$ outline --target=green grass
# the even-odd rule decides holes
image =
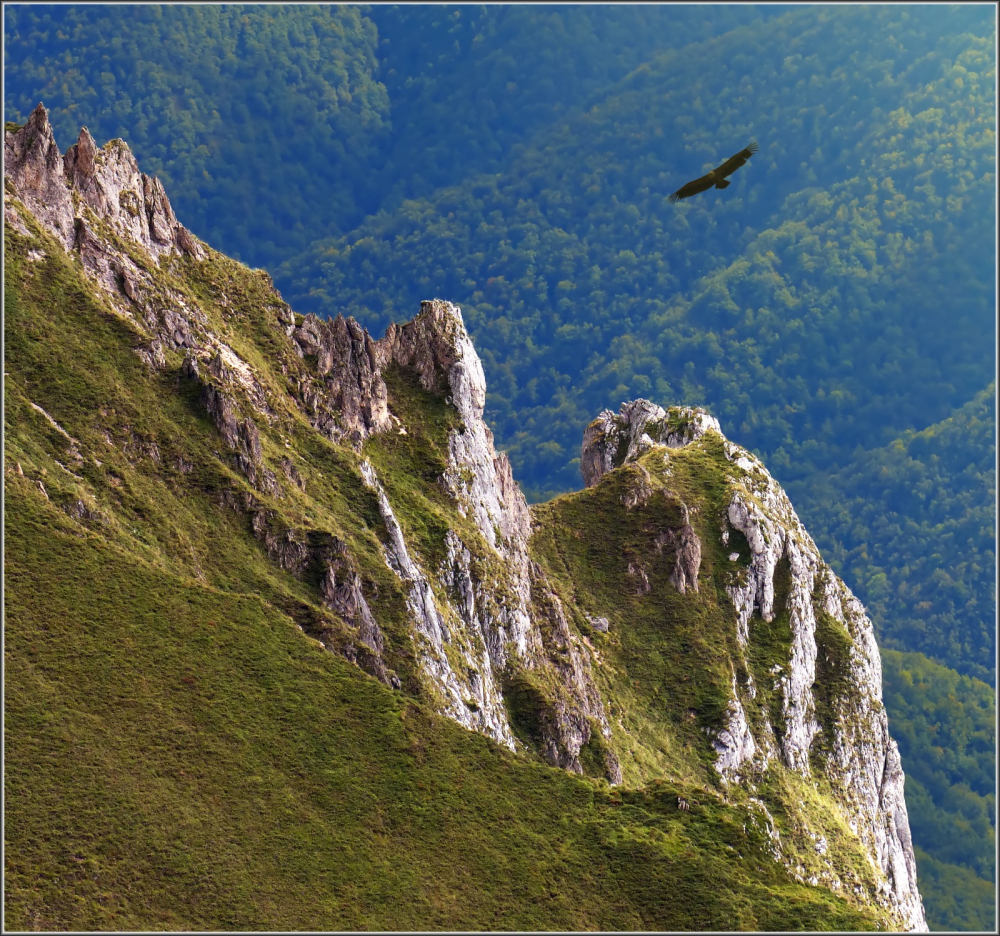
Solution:
[[[390,431],[368,438],[363,451],[374,467],[409,543],[415,544],[417,552],[429,570],[436,570],[446,557],[445,538],[449,529],[461,529],[467,541],[473,527],[463,521],[440,481],[447,467],[449,433],[460,425],[460,418],[454,408],[446,403],[444,395],[422,389],[415,375],[392,365],[385,374],[390,411],[400,419],[406,429],[406,434]]]
[[[596,487],[533,508],[539,526],[531,546],[567,606],[607,617],[613,625],[608,635],[593,634],[592,641],[609,662],[596,671],[616,713],[611,719],[626,779],[640,783],[664,774],[687,777],[693,782],[715,784],[714,753],[703,729],[718,727],[728,704],[735,641],[731,604],[721,583],[714,587],[718,563],[717,530],[706,536],[723,509],[724,485],[715,483],[717,451],[690,447],[669,452],[670,472],[664,473],[662,448],[639,461],[652,478],[653,493],[646,504],[627,511],[621,503],[638,476],[639,467],[609,473]],[[694,516],[703,546],[699,593],[679,594],[670,580],[674,561],[668,547],[657,547],[657,537],[665,528],[682,524],[682,500]],[[648,593],[640,575],[629,568],[645,573]]]
[[[707,553],[698,601],[682,600],[669,584],[667,555],[647,563],[658,518],[679,516],[678,495],[713,517],[724,488],[695,478],[717,450],[678,451],[669,486],[659,477],[651,504],[630,513],[615,505],[629,474],[618,472],[595,490],[550,504],[536,552],[580,629],[585,611],[611,617],[612,634],[592,634],[618,755],[630,754],[625,789],[551,768],[433,714],[418,677],[402,586],[384,562],[379,506],[359,478],[356,453],[321,438],[281,395],[297,364],[273,326],[279,303],[261,275],[213,255],[196,276],[182,260],[151,272],[201,306],[227,343],[254,364],[276,410],[273,424],[259,420],[265,457],[280,479],[276,458],[291,457],[306,489],[284,483],[280,499],[254,493],[240,475],[172,351],[163,370],[150,371],[133,351],[143,337],[88,285],[77,263],[36,231],[47,259],[29,262],[26,240],[8,231],[5,308],[7,343],[5,608],[6,924],[15,929],[353,930],[358,929],[871,929],[878,914],[853,908],[827,890],[796,884],[768,855],[738,802],[725,803],[711,788],[710,751],[700,727],[718,717],[728,679],[724,613]],[[400,372],[388,373],[391,406],[411,431],[378,437],[366,446],[414,549],[434,572],[449,528],[474,548],[474,570],[503,588],[503,571],[439,485],[455,411]],[[402,676],[403,692],[392,692],[308,635],[339,645],[352,639],[349,627],[320,604],[313,572],[298,579],[271,561],[249,524],[252,511],[267,510],[273,530],[293,529],[311,543],[334,536],[344,540],[386,636],[386,662]],[[529,744],[549,688],[544,672],[510,696],[515,727]],[[627,557],[648,564],[651,595],[621,598],[619,583]],[[588,772],[601,773],[605,741],[596,733],[581,755]],[[691,813],[677,812],[678,794],[701,800]],[[608,538],[586,536],[595,521],[608,525]],[[30,404],[45,408],[74,444]],[[89,513],[72,519],[77,500]]]
[[[744,687],[751,673],[758,692],[745,703],[758,740],[769,722],[778,750],[784,731],[781,690],[774,688],[773,666],[780,665],[787,673],[793,637],[786,605],[791,583],[790,562],[781,559],[775,571],[775,617],[767,623],[757,613],[750,620],[745,670],[736,642],[735,614],[726,585],[749,564],[750,550],[745,538],[732,530],[727,545],[721,539],[733,471],[717,435],[711,434],[678,450],[654,449],[632,466],[609,473],[594,487],[532,508],[538,527],[530,545],[567,607],[608,617],[612,626],[606,636],[581,625],[603,661],[594,671],[609,709],[613,748],[620,759],[626,784],[644,786],[668,776],[702,800],[720,785],[709,735],[724,722],[734,676]],[[827,837],[831,857],[844,883],[872,894],[878,884],[858,842],[841,818],[828,784],[805,781],[774,761],[757,781],[777,823],[788,859],[829,881],[830,869],[818,857],[807,827]],[[683,524],[683,500],[703,548],[698,594],[680,595],[670,580],[674,559],[656,546],[662,530]],[[841,691],[844,646],[827,647],[840,634],[827,634],[831,622],[823,618],[817,636],[823,658],[818,665],[819,700],[820,717],[831,727],[835,700]],[[622,502],[635,486],[642,468],[647,472],[653,492],[646,503],[626,511]],[[731,802],[746,803],[747,792],[738,784],[726,790]],[[643,567],[649,591],[628,568]]]
[[[828,614],[821,611],[817,613],[816,640],[817,645],[816,676],[813,691],[816,708],[816,718],[822,730],[810,750],[810,760],[821,771],[830,752],[834,729],[845,698],[849,698],[852,691],[850,660],[851,639],[845,628]]]
[[[226,593],[182,581],[79,529],[17,479],[8,493],[6,685],[7,925],[18,929],[421,929],[727,928],[735,921],[743,928],[870,928],[871,921],[822,890],[794,885],[742,835],[739,818],[716,806],[701,815],[679,815],[668,797],[616,792],[517,757],[387,689],[301,635],[288,617],[258,595]]]

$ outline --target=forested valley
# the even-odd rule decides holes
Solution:
[[[601,411],[636,397],[702,406],[718,417],[727,436],[757,453],[788,493],[826,558],[869,609],[883,650],[886,705],[902,754],[922,891],[931,929],[992,929],[995,922],[995,192],[995,12],[992,5],[839,7],[661,6],[70,6],[11,6],[5,13],[5,120],[21,124],[42,100],[64,149],[85,124],[98,140],[124,137],[145,170],[159,175],[182,222],[214,247],[269,272],[296,313],[353,315],[376,336],[432,296],[459,303],[487,371],[487,417],[529,499],[537,502],[581,486],[578,458],[583,427]],[[754,140],[761,148],[728,187],[670,206],[669,194]]]

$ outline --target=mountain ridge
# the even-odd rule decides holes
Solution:
[[[263,273],[241,271],[192,237],[174,218],[162,187],[142,174],[121,140],[98,150],[87,133],[61,158],[41,104],[25,127],[6,131],[5,221],[28,272],[61,249],[92,285],[151,380],[171,375],[177,395],[217,441],[213,461],[173,450],[173,484],[209,472],[217,509],[240,519],[274,569],[299,628],[383,683],[509,749],[611,785],[650,785],[667,765],[700,787],[702,799],[741,811],[765,833],[768,851],[792,880],[827,889],[889,924],[927,929],[916,884],[898,751],[887,731],[877,647],[865,611],[821,559],[786,497],[757,459],[723,437],[717,421],[703,412],[636,401],[597,419],[586,432],[587,489],[530,510],[484,420],[485,377],[457,306],[438,300],[424,302],[419,316],[375,341],[351,318],[296,317]],[[46,485],[17,459],[4,474],[31,480],[45,501],[59,500],[68,516],[103,536],[125,509],[89,442],[100,431],[113,446],[103,414],[67,418],[23,393],[24,405],[42,415],[74,469],[55,463],[77,481]],[[141,475],[166,471],[167,441],[128,430],[121,450]],[[652,675],[632,656],[631,626],[661,631],[648,649],[675,661]],[[598,545],[586,514],[606,519]],[[671,717],[648,720],[658,695]],[[704,653],[693,681],[688,654],[697,647]],[[152,543],[167,563],[187,563]],[[659,750],[642,732],[659,734]]]

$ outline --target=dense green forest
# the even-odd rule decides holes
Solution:
[[[995,694],[991,686],[933,663],[921,654],[883,650],[883,695],[891,716],[892,733],[899,746],[906,778],[906,797],[914,842],[918,845],[917,856],[919,881],[931,929],[995,929],[995,827],[996,823]]]
[[[802,512],[804,521],[835,570],[852,585],[872,615],[882,647],[916,650],[980,680],[994,684],[995,596],[995,384],[991,384],[948,419],[919,432],[910,431],[886,447],[859,454],[849,466],[814,480],[817,504]]]
[[[377,331],[427,293],[460,300],[488,370],[491,416],[525,486],[537,500],[580,484],[576,461],[582,427],[598,410],[635,394],[708,405],[735,439],[761,452],[786,484],[850,459],[856,447],[886,444],[902,431],[945,418],[985,385],[993,373],[993,331],[992,224],[993,155],[991,39],[968,35],[959,47],[924,55],[914,50],[886,63],[877,54],[895,34],[919,46],[956,44],[905,26],[905,12],[884,8],[866,11],[863,25],[841,11],[794,13],[659,57],[632,74],[592,109],[540,133],[503,173],[478,177],[374,216],[343,238],[318,243],[278,271],[289,300],[304,311],[351,311]],[[765,140],[762,152],[738,175],[725,200],[713,194],[672,209],[665,198],[679,183],[721,160],[754,134]],[[773,44],[807,57],[787,56],[776,75],[759,74]],[[958,199],[966,200],[960,225],[945,207]],[[943,316],[958,283],[962,282],[961,307]],[[958,146],[962,170],[946,173]],[[872,98],[886,102],[872,119]],[[814,26],[803,38],[803,16]],[[705,59],[726,63],[706,70]]]
[[[868,606],[886,653],[886,702],[904,757],[922,883],[932,928],[991,928],[992,870],[981,861],[995,807],[970,806],[954,770],[924,776],[915,747],[918,700],[897,687],[894,650],[926,654],[917,687],[950,686],[960,673],[995,686],[995,14],[992,6],[766,7],[633,6],[169,7],[135,6],[12,6],[5,10],[5,118],[20,121],[43,100],[64,149],[87,124],[98,139],[124,136],[146,170],[161,175],[180,220],[218,249],[269,270],[296,312],[352,313],[376,335],[433,295],[459,302],[487,372],[487,415],[526,492],[536,501],[579,487],[578,454],[583,427],[602,409],[636,396],[703,405],[719,417],[726,435],[757,452],[786,489],[828,560]],[[924,688],[949,755],[993,756],[996,740],[985,727],[972,743],[946,693]],[[669,206],[667,195],[757,138],[761,151],[732,178],[732,187]]]
[[[160,176],[183,222],[208,242],[248,262],[271,265],[288,245],[304,245],[317,236],[340,233],[343,221],[358,213],[352,189],[343,178],[364,173],[388,118],[387,89],[375,79],[377,34],[373,23],[355,6],[269,7],[267,15],[248,5],[122,5],[15,6],[5,10],[6,119],[22,122],[39,101],[44,101],[61,148],[73,143],[81,125],[87,125],[97,139],[125,138],[146,172]]]
[[[680,47],[758,18],[760,14],[739,6],[709,18],[696,10],[640,6],[577,8],[568,19],[559,7],[427,6],[418,13],[396,6],[274,6],[265,14],[253,5],[163,7],[149,4],[10,7],[5,13],[6,120],[22,123],[38,101],[44,101],[60,143],[67,146],[85,123],[97,139],[125,138],[144,169],[161,177],[184,224],[222,251],[245,262],[272,268],[323,236],[342,233],[379,208],[477,172],[501,167],[519,141],[576,108],[664,47]],[[531,55],[514,50],[530,34]]]

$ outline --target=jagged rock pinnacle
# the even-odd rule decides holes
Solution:
[[[44,226],[57,237],[66,249],[72,249],[85,234],[87,208],[121,235],[144,249],[155,258],[166,252],[186,253],[200,259],[205,253],[197,240],[178,222],[159,180],[141,173],[135,158],[126,143],[118,138],[99,149],[88,129],[83,127],[76,143],[61,156],[45,107],[39,103],[22,129],[5,132],[5,176],[13,184],[16,196],[22,200]],[[72,191],[79,195],[79,206],[74,205]]]

